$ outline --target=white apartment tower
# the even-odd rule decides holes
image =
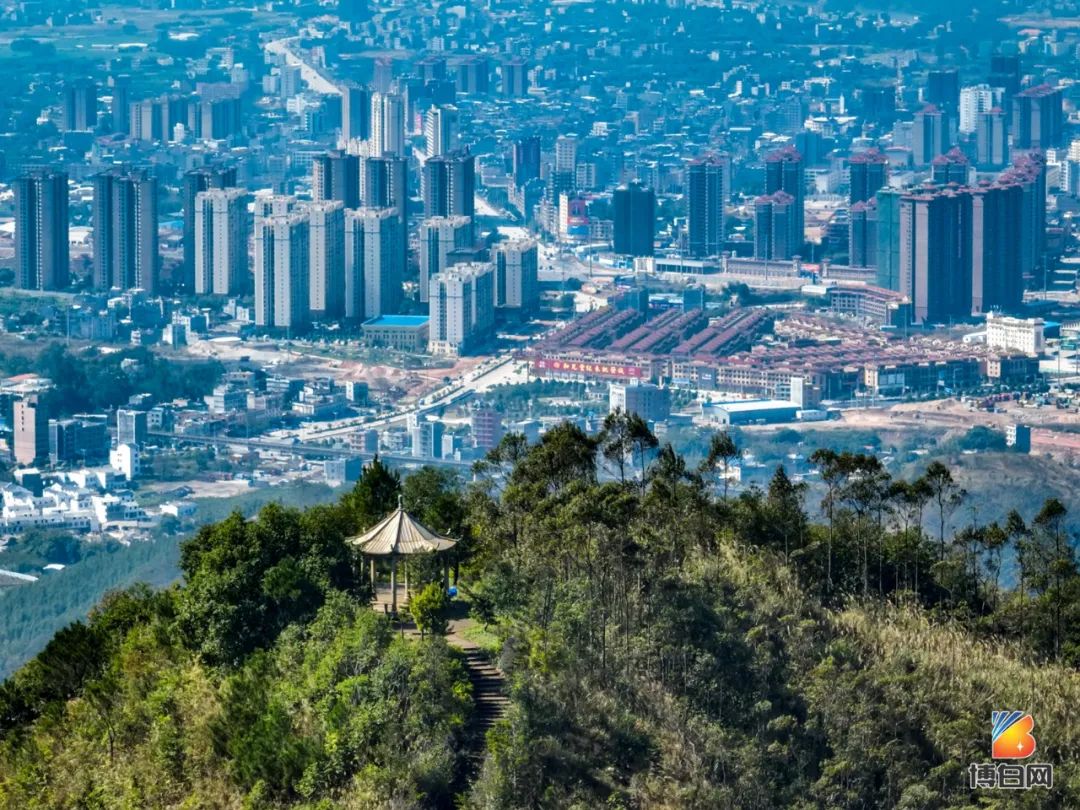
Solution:
[[[433,106],[426,112],[424,122],[425,148],[425,157],[429,158],[452,151],[457,147],[458,112],[454,106],[445,106],[441,107]]]
[[[364,320],[398,312],[401,301],[405,259],[398,215],[395,208],[363,208],[345,211],[345,277],[344,281],[345,303],[345,317],[354,320]]]
[[[294,211],[257,217],[255,223],[254,255],[255,267],[255,321],[257,326],[295,331],[304,331],[310,323],[309,296],[309,223],[306,213]]]
[[[249,230],[246,204],[247,194],[245,190],[236,188],[207,190],[197,193],[195,200],[195,245],[194,258],[196,295],[238,295],[248,289],[248,250]]]
[[[435,354],[458,355],[471,350],[477,341],[490,332],[494,325],[494,272],[491,263],[466,263],[454,266],[430,279],[429,306],[429,351]]]
[[[472,234],[471,217],[457,215],[444,217],[431,217],[421,223],[419,237],[419,289],[421,303],[429,300],[429,283],[431,277],[446,270],[448,266],[448,254],[455,249],[471,246]]]
[[[342,318],[345,314],[345,206],[341,201],[324,201],[310,204],[307,208],[309,223],[309,306],[313,317],[333,320]]]
[[[264,193],[257,193],[254,199],[254,216],[256,223],[262,218],[284,215],[293,212],[297,206],[296,198],[288,195],[276,195]]]
[[[370,152],[372,157],[380,157],[388,154],[398,156],[405,156],[405,111],[404,100],[400,95],[387,93],[373,93],[371,113],[371,137]]]
[[[572,134],[568,135],[561,135],[556,139],[555,150],[555,170],[561,172],[574,171],[577,163],[579,142],[576,135]]]
[[[960,92],[958,129],[961,133],[970,134],[976,131],[979,115],[992,109],[995,105],[994,90],[987,84],[981,84],[962,88]]]

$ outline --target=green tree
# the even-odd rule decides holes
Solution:
[[[236,666],[246,654],[269,645],[289,623],[310,618],[319,609],[330,589],[355,590],[358,586],[357,573],[344,539],[344,527],[333,507],[316,507],[304,513],[272,503],[263,508],[255,520],[248,521],[238,512],[218,524],[207,526],[182,545],[180,565],[187,583],[178,600],[178,624],[186,641],[210,663]]]
[[[422,591],[411,598],[409,604],[409,610],[422,634],[440,635],[445,634],[448,626],[446,613],[449,606],[449,600],[445,590],[440,583],[432,582],[424,587]]]
[[[723,498],[727,501],[730,481],[730,467],[733,462],[741,457],[741,451],[730,434],[726,431],[719,431],[711,436],[708,452],[701,465],[701,472],[714,473],[718,467],[722,470]]]
[[[768,487],[766,502],[768,522],[775,535],[779,535],[778,545],[782,547],[785,560],[789,559],[793,547],[800,550],[804,545],[807,532],[807,519],[804,507],[804,498],[807,487],[805,483],[796,483],[789,478],[783,465],[778,465]]]
[[[1028,577],[1039,598],[1041,608],[1049,614],[1049,621],[1044,634],[1049,637],[1046,645],[1049,653],[1055,660],[1061,660],[1065,629],[1064,619],[1070,594],[1069,584],[1077,577],[1075,552],[1070,541],[1066,522],[1067,509],[1057,498],[1048,498],[1033,521],[1029,556],[1031,572]]]
[[[630,430],[630,415],[618,408],[608,413],[604,420],[602,429],[599,438],[601,452],[605,459],[615,464],[618,471],[620,484],[626,482],[625,467],[627,455],[632,451],[632,442]]]
[[[925,486],[929,492],[931,501],[935,506],[938,514],[939,530],[938,534],[939,548],[938,561],[944,561],[946,548],[945,532],[946,525],[952,512],[959,506],[965,496],[963,489],[957,484],[948,468],[938,460],[929,464],[922,478]]]
[[[396,507],[401,489],[400,474],[386,466],[376,454],[371,463],[365,466],[363,472],[351,491],[341,500],[349,523],[353,531],[359,532],[369,528],[383,518]]]

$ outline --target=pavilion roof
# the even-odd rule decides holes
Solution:
[[[446,550],[455,546],[457,541],[436,534],[421,524],[405,511],[399,500],[398,507],[373,527],[362,534],[345,539],[347,543],[357,547],[363,554],[384,556],[422,554]]]

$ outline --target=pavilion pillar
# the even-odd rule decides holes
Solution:
[[[370,583],[372,591],[374,597],[376,590],[376,574],[375,559],[373,555],[372,557],[369,557],[369,561]]]
[[[391,558],[391,574],[390,578],[391,596],[391,607],[392,613],[396,615],[397,611],[397,558],[395,554]]]
[[[409,595],[409,565],[407,559],[404,563],[404,570],[405,592],[405,600],[408,601]]]

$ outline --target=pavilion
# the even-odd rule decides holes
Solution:
[[[398,557],[443,552],[455,547],[457,541],[436,534],[417,521],[403,508],[402,499],[399,494],[397,508],[374,526],[360,535],[347,538],[345,542],[357,548],[361,553],[369,558],[372,590],[376,590],[376,558],[390,557],[391,569],[390,581],[392,613],[397,613],[397,567]],[[409,591],[408,573],[406,568],[405,579],[406,599]]]

